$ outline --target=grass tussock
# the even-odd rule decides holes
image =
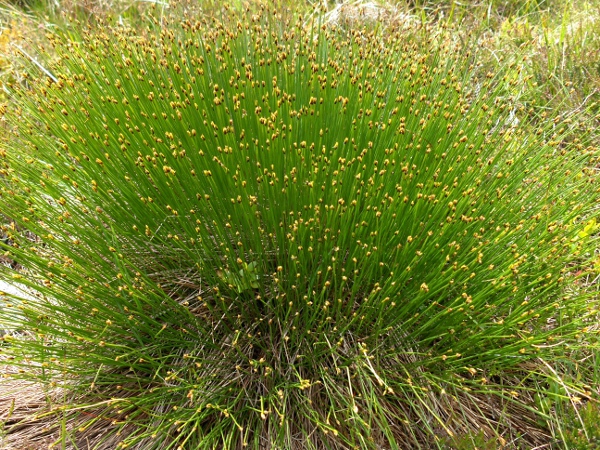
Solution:
[[[479,442],[499,446],[541,446],[564,439],[559,409],[594,399],[593,388],[575,377],[572,366],[593,347],[597,313],[592,304],[593,283],[584,283],[584,273],[594,273],[598,150],[594,146],[593,105],[582,111],[546,112],[531,101],[532,74],[526,56],[488,72],[476,47],[468,50],[445,28],[415,27],[406,40],[406,29],[333,21],[330,16],[284,16],[264,6],[241,15],[227,11],[219,18],[152,16],[143,30],[108,21],[80,33],[72,28],[47,35],[52,46],[27,73],[24,81],[10,85],[11,105],[4,111],[11,133],[0,152],[0,209],[4,217],[2,278],[28,288],[28,297],[8,293],[2,300],[2,352],[11,368],[7,383],[37,382],[48,401],[35,417],[48,422],[47,435],[38,435],[66,448],[192,449],[225,448],[353,449],[442,448]],[[9,443],[35,421],[4,418]]]

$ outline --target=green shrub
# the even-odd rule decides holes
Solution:
[[[596,402],[588,402],[577,411],[571,409],[566,416],[566,431],[564,434],[564,442],[569,449],[578,450],[596,449],[600,447],[600,429],[599,424],[600,411]]]
[[[518,97],[525,83],[516,65],[504,75],[475,78],[476,57],[453,47],[443,34],[433,35],[419,47],[393,32],[341,31],[304,23],[281,23],[270,12],[241,19],[199,22],[184,20],[155,29],[139,30],[108,26],[97,32],[51,35],[57,56],[44,74],[14,92],[15,103],[6,114],[13,131],[9,147],[3,149],[0,209],[7,218],[5,255],[19,264],[3,268],[3,277],[30,288],[33,298],[5,301],[2,321],[16,332],[2,349],[24,376],[67,389],[59,417],[78,415],[83,424],[62,442],[117,448],[167,449],[240,448],[433,448],[446,436],[484,430],[488,437],[520,433],[537,420],[530,373],[543,370],[540,360],[560,361],[565,348],[576,348],[586,314],[586,296],[572,290],[567,267],[587,258],[589,244],[572,246],[590,216],[596,189],[592,171],[586,168],[594,150],[585,143],[590,131],[574,117],[542,117],[522,109]]]

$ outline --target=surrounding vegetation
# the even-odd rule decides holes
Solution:
[[[349,449],[594,448],[599,438],[598,286],[600,263],[597,248],[600,39],[594,32],[600,13],[599,3],[489,1],[477,3],[435,2],[257,3],[30,2],[2,8],[2,134],[0,144],[0,212],[2,216],[2,280],[22,291],[5,294],[0,305],[0,356],[6,379],[0,383],[0,438],[5,448],[52,446],[65,449]],[[18,404],[34,391],[40,394],[34,412]]]

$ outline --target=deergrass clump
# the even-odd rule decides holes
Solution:
[[[595,177],[587,165],[596,150],[587,144],[589,129],[574,116],[541,118],[518,103],[526,80],[518,68],[482,79],[475,77],[476,56],[460,53],[441,32],[417,47],[391,31],[344,30],[298,22],[282,23],[269,11],[237,21],[236,17],[200,22],[185,20],[142,31],[116,26],[78,35],[57,34],[50,37],[58,57],[38,78],[14,90],[15,106],[6,114],[13,131],[9,146],[3,149],[0,209],[7,218],[5,256],[18,263],[18,270],[4,267],[2,276],[29,288],[32,298],[11,297],[2,304],[5,326],[18,331],[5,338],[2,350],[22,375],[65,391],[59,416],[77,417],[82,425],[62,441],[97,448],[181,449],[236,448],[433,448],[449,436],[484,434],[481,438],[540,442],[547,437],[536,421],[553,419],[535,407],[533,376],[544,377],[544,361],[560,363],[565,351],[580,346],[587,313],[585,292],[570,296],[568,265],[588,259],[588,241],[573,241],[589,219],[596,196]]]

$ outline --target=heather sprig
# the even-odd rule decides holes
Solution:
[[[30,375],[68,389],[67,412],[94,414],[72,438],[81,445],[88,429],[103,426],[94,446],[111,436],[119,440],[118,448],[431,448],[439,438],[468,432],[475,422],[488,424],[487,434],[511,429],[523,417],[552,419],[535,407],[531,365],[541,360],[560,361],[566,347],[578,345],[587,314],[585,291],[571,296],[569,266],[589,257],[590,243],[572,244],[592,215],[598,187],[589,162],[598,151],[588,143],[589,126],[574,117],[543,117],[519,101],[528,80],[518,64],[481,79],[475,69],[477,54],[462,54],[441,32],[417,45],[392,32],[341,30],[300,20],[278,23],[271,11],[245,18],[177,22],[143,30],[114,26],[76,36],[58,33],[49,37],[58,56],[40,77],[13,91],[16,106],[6,114],[14,130],[9,146],[2,150],[0,211],[11,220],[4,228],[6,255],[17,263],[2,276],[31,289],[34,299],[13,298],[3,306],[4,323],[23,332],[4,339],[13,365],[39,368]]]

